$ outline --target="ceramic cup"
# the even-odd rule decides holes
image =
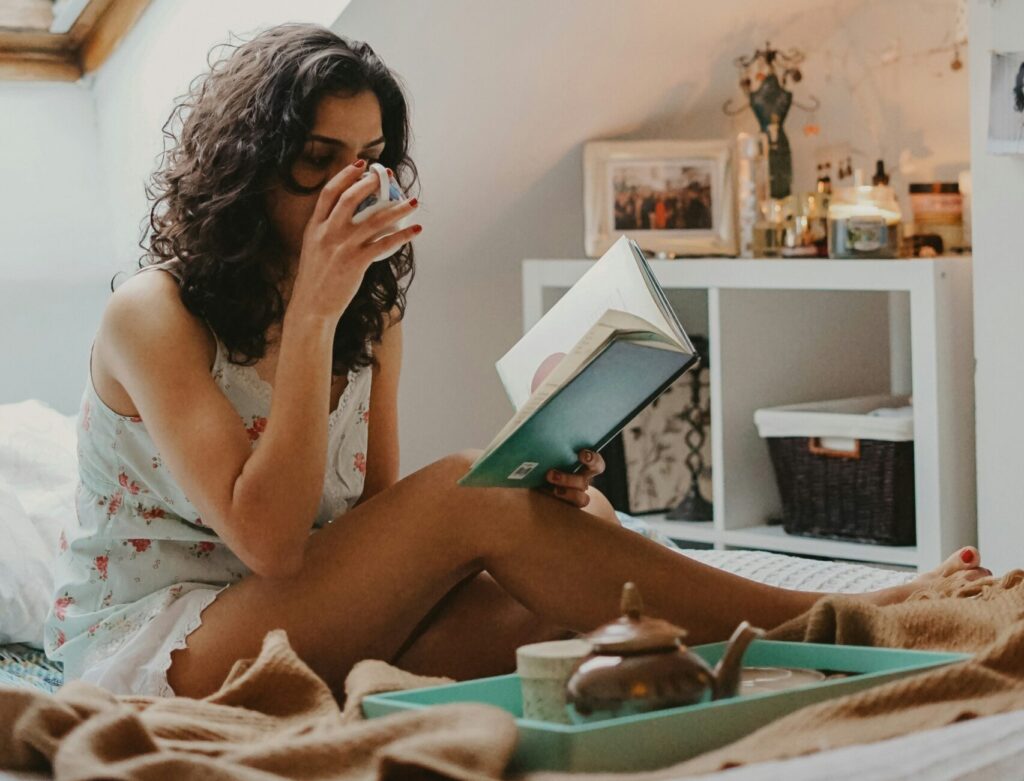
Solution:
[[[385,166],[378,163],[372,163],[367,171],[360,177],[360,181],[367,177],[377,177],[379,185],[377,190],[362,201],[356,208],[352,220],[353,224],[359,224],[375,213],[396,203],[405,200],[405,195],[396,182],[392,181]],[[394,226],[371,237],[370,241],[376,240],[404,227],[405,218],[401,218]]]
[[[566,705],[565,685],[579,661],[591,654],[592,648],[587,641],[578,639],[532,643],[517,649],[517,673],[521,680],[523,708],[523,717],[527,719],[568,724],[570,720]]]

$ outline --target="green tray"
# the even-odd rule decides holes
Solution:
[[[776,719],[809,704],[841,696],[931,668],[968,659],[967,654],[755,640],[743,657],[745,666],[799,667],[853,674],[779,692],[769,692],[578,725],[564,725],[522,718],[521,690],[518,675],[499,676],[441,686],[374,695],[363,699],[362,709],[367,719],[442,704],[473,702],[493,705],[515,715],[520,735],[509,771],[544,770],[585,771],[637,771],[665,767],[730,743]],[[690,648],[713,666],[724,654],[725,642]]]

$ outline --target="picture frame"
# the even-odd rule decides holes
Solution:
[[[990,153],[1000,155],[1024,155],[1024,51],[1016,52],[991,52],[991,77],[987,149]]]
[[[735,207],[732,145],[725,139],[703,140],[592,141],[584,145],[584,239],[586,255],[599,258],[623,233],[635,240],[646,253],[656,258],[681,257],[736,256],[738,250],[735,229]]]

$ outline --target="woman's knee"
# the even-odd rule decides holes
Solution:
[[[550,499],[528,489],[499,487],[462,487],[457,483],[470,469],[483,451],[477,450],[463,450],[444,457],[426,468],[430,473],[427,481],[437,489],[437,498],[445,503],[450,512],[471,523],[479,523],[488,529],[495,529],[495,516],[500,515],[505,521],[506,534],[520,520],[525,520],[532,516],[531,505],[533,501]]]
[[[483,451],[468,449],[447,455],[423,468],[435,480],[442,486],[455,486],[460,478],[468,472],[472,465]]]

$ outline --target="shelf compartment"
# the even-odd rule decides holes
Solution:
[[[758,408],[888,393],[891,382],[889,342],[889,294],[882,291],[822,291],[809,295],[803,290],[718,290],[718,337],[713,347],[712,429],[713,441],[722,457],[714,466],[719,479],[715,486],[716,521],[721,512],[723,530],[736,530],[754,520],[758,525],[781,512],[781,503],[767,444],[758,434],[753,415]]]
[[[711,443],[715,523],[659,528],[677,539],[712,545],[742,547],[921,568],[935,567],[960,546],[977,543],[976,516],[971,258],[944,258],[925,260],[745,260],[711,259],[653,260],[651,266],[665,290],[706,294],[711,358]],[[753,409],[778,404],[866,395],[878,392],[913,393],[915,413],[916,548],[894,548],[790,536],[764,522],[778,511],[779,501],[765,443],[757,435],[752,419]],[[551,304],[549,288],[568,288],[594,264],[593,260],[530,260],[523,261],[523,320],[528,329]],[[771,365],[781,355],[779,330],[787,332],[789,366]],[[844,357],[846,365],[836,366],[836,356]],[[793,354],[796,342],[805,350]]]

